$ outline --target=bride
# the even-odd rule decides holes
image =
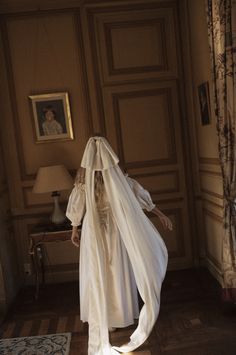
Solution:
[[[73,227],[71,240],[76,247],[80,246],[80,316],[82,321],[89,323],[89,334],[88,355],[106,355],[132,351],[138,347],[146,340],[152,329],[158,316],[160,305],[160,294],[162,282],[165,276],[168,259],[167,249],[159,233],[143,212],[142,208],[157,215],[165,228],[172,229],[171,221],[153,203],[149,193],[138,182],[124,174],[119,167],[117,157],[104,137],[92,137],[88,141],[77,176],[74,187],[69,198],[66,215],[70,220]],[[138,327],[131,336],[129,343],[120,347],[110,346],[108,328],[111,332],[115,328],[124,327],[133,324],[135,318],[139,318]],[[137,288],[144,303],[139,314]],[[78,227],[81,223],[83,218],[81,242],[79,236]]]

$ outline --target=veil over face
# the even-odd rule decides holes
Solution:
[[[148,337],[155,323],[159,313],[161,288],[167,267],[168,259],[168,253],[164,242],[156,228],[145,215],[118,164],[119,160],[106,139],[102,137],[91,137],[87,143],[81,164],[83,169],[79,170],[79,179],[85,181],[87,219],[95,232],[89,246],[90,254],[88,260],[88,268],[90,272],[90,285],[88,294],[89,304],[89,314],[88,318],[89,328],[89,355],[107,355],[133,351],[141,345]],[[120,237],[126,249],[134,274],[137,287],[144,304],[140,312],[138,325],[127,344],[120,347],[111,346],[109,342],[107,305],[108,290],[106,276],[107,269],[106,260],[106,249],[96,206],[95,193],[95,171],[100,171],[102,175],[104,186],[115,221],[120,232]]]

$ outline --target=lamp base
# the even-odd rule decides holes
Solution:
[[[54,200],[54,209],[51,218],[52,223],[59,225],[64,223],[66,219],[65,213],[61,210],[59,203],[59,198],[60,194],[56,191],[52,193],[52,196]]]

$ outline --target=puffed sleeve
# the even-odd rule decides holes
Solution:
[[[128,182],[136,197],[142,209],[147,209],[145,210],[150,211],[156,207],[156,206],[153,202],[149,192],[142,187],[135,179],[131,178],[128,176],[126,176],[127,182]]]
[[[76,184],[73,189],[69,197],[66,213],[67,218],[71,221],[71,225],[73,226],[77,226],[81,224],[81,221],[84,215],[86,206],[86,202],[85,189],[83,184]]]

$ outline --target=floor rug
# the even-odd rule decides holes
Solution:
[[[50,355],[69,355],[71,337],[71,333],[62,333],[58,334],[54,334],[39,336],[23,337],[4,339],[0,340],[0,354],[3,355]]]

